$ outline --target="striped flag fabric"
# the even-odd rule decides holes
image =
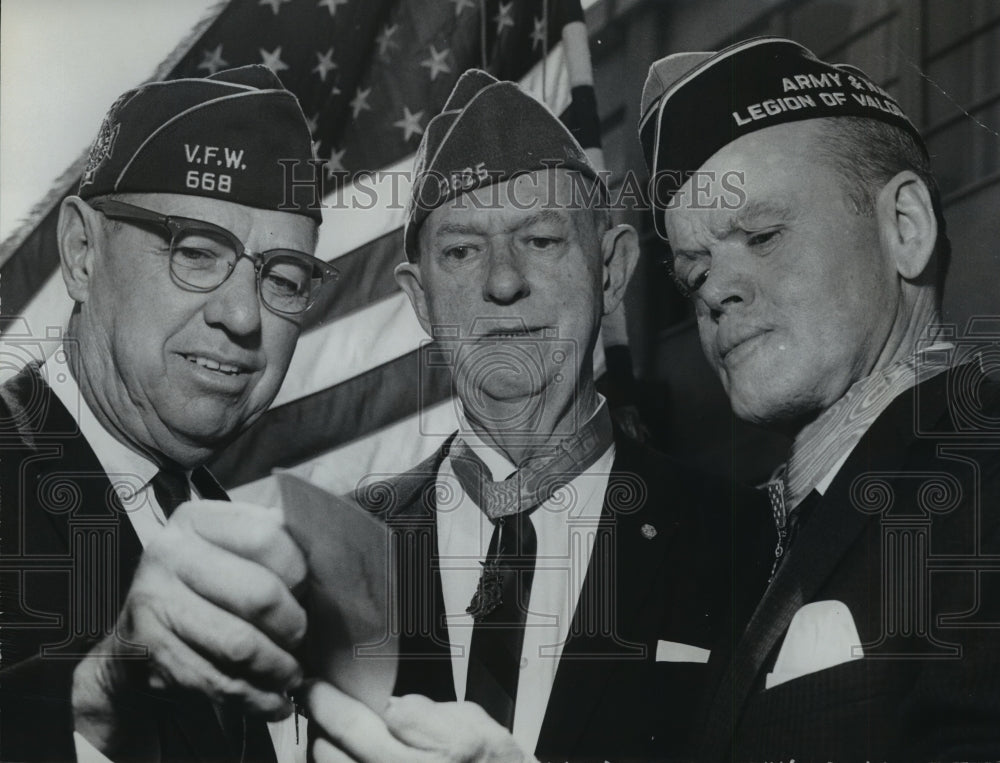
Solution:
[[[402,227],[414,154],[427,123],[441,108],[457,78],[468,68],[483,67],[499,78],[516,81],[563,118],[598,165],[603,167],[586,29],[578,0],[232,0],[215,8],[156,74],[165,79],[208,75],[224,68],[260,62],[270,67],[299,98],[313,134],[316,157],[325,161],[324,219],[317,254],[337,267],[341,276],[330,294],[309,312],[286,380],[271,408],[209,466],[235,497],[266,503],[278,498],[271,471],[286,469],[334,492],[348,492],[368,473],[398,473],[430,454],[457,425],[448,369],[432,365],[425,337],[391,272],[403,258]],[[29,224],[0,247],[3,343],[30,343],[32,326],[52,325],[54,316],[68,318],[70,306],[58,272],[55,226],[59,199],[74,191],[80,168],[74,167]],[[298,167],[296,173],[315,172],[315,167]]]

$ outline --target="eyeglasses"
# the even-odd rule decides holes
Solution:
[[[273,312],[286,315],[301,314],[314,304],[321,291],[338,278],[338,271],[324,261],[297,250],[275,249],[257,253],[252,252],[230,231],[208,222],[182,217],[168,216],[123,202],[111,200],[94,200],[89,205],[109,219],[148,224],[162,228],[169,237],[169,263],[172,279],[184,289],[199,292],[210,292],[222,285],[232,273],[240,259],[245,257],[253,262],[257,279],[257,290],[262,303]]]

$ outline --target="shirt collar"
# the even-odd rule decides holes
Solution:
[[[493,481],[501,481],[506,479],[518,469],[507,456],[479,436],[466,417],[462,403],[458,399],[458,416],[460,436],[482,461],[489,470]],[[597,392],[597,406],[584,423],[591,421],[606,404],[606,398]]]
[[[858,381],[848,389],[844,396],[800,432],[793,442],[787,463],[779,468],[777,475],[785,478],[785,501],[789,508],[794,508],[814,489],[823,495],[856,445],[883,411],[900,395],[915,386],[947,370],[951,365],[944,359],[953,345],[946,342],[937,342]]]

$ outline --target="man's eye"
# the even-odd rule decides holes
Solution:
[[[751,234],[748,236],[747,241],[748,245],[752,247],[757,247],[765,245],[772,242],[781,232],[778,230],[770,230]]]
[[[196,267],[205,267],[214,266],[216,262],[222,259],[222,255],[214,250],[189,246],[175,247],[173,252],[175,260],[187,266]]]
[[[446,258],[459,261],[467,259],[473,252],[472,246],[460,245],[446,248],[443,253]]]
[[[667,261],[674,283],[682,295],[689,298],[703,285],[709,274],[707,263],[691,258],[676,258],[673,262]]]
[[[278,272],[271,272],[263,280],[264,289],[275,295],[288,296],[304,293],[306,289],[303,281],[298,279],[286,277]]]
[[[560,243],[560,239],[549,237],[535,236],[529,238],[527,242],[531,248],[538,250],[544,250],[553,248]]]
[[[709,268],[698,268],[689,274],[686,285],[689,294],[693,294],[704,284],[708,277],[710,272]]]

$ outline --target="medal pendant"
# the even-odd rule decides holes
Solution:
[[[499,569],[499,564],[495,558],[482,563],[483,568],[480,579],[477,585],[477,589],[466,612],[472,616],[475,622],[481,622],[499,607],[503,603],[502,595],[503,585],[502,574]]]

